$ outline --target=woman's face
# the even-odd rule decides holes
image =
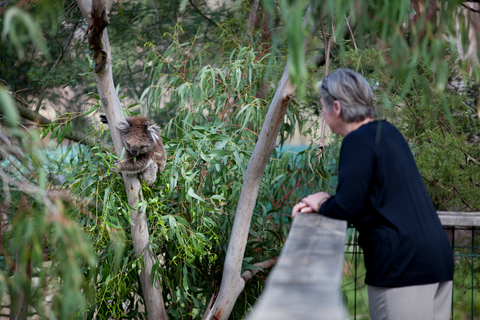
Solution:
[[[335,105],[333,105],[329,108],[326,107],[327,105],[323,97],[321,98],[322,110],[322,115],[327,125],[333,133],[339,133],[338,131],[339,127],[343,122],[340,115],[337,115],[337,112],[335,112]]]

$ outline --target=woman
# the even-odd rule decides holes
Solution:
[[[327,217],[346,220],[359,231],[359,243],[363,251],[367,273],[365,281],[368,286],[370,312],[372,319],[407,320],[449,319],[454,265],[450,244],[427,192],[408,145],[400,132],[387,121],[376,120],[372,92],[366,80],[359,74],[349,69],[338,69],[326,77],[319,87],[323,117],[332,132],[344,137],[340,154],[337,192],[333,197],[323,192],[310,195],[294,206],[292,213],[293,218],[299,212],[317,212]]]

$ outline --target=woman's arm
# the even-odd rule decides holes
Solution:
[[[321,214],[332,218],[344,220],[352,220],[356,217],[363,214],[366,206],[368,194],[371,187],[377,160],[375,154],[375,142],[369,141],[370,136],[353,132],[344,139],[341,151],[339,163],[339,168],[338,183],[336,195],[328,199],[319,210]]]

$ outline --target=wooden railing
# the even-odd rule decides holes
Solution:
[[[278,261],[267,279],[265,287],[258,301],[247,318],[249,320],[314,320],[343,320],[347,319],[347,313],[340,294],[340,288],[342,276],[345,242],[347,223],[343,221],[330,219],[316,214],[300,214],[295,219]]]
[[[264,290],[246,320],[314,320],[344,320],[348,318],[346,309],[342,302],[340,290],[342,278],[346,231],[347,223],[343,221],[330,219],[316,214],[300,214],[295,219],[279,259],[276,265],[267,279]],[[480,212],[437,212],[443,226],[470,227],[480,227]]]
[[[438,214],[439,217],[443,226],[451,226],[474,227],[480,226],[480,212],[453,212],[439,211]]]

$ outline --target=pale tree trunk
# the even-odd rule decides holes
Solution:
[[[288,106],[290,101],[293,97],[296,89],[291,83],[289,75],[289,63],[287,62],[280,82],[270,106],[267,114],[257,143],[247,168],[237,209],[224,265],[222,280],[220,289],[216,300],[211,309],[207,310],[204,319],[211,320],[219,320],[228,319],[230,314],[238,297],[243,290],[247,279],[241,275],[241,269],[246,246],[254,208],[258,195],[260,185],[266,166],[275,147],[279,131],[282,124]],[[311,39],[307,39],[305,48],[308,49]],[[304,21],[306,21],[310,10],[308,10]]]
[[[230,240],[224,265],[222,281],[218,296],[206,319],[228,319],[228,318],[239,295],[243,290],[245,285],[245,281],[241,276],[241,269],[253,212],[256,201],[261,180],[267,163],[275,146],[277,137],[288,105],[295,92],[295,87],[291,84],[288,73],[288,63],[287,63],[279,86],[271,104],[268,112],[256,146],[248,165],[235,217]]]
[[[89,26],[89,42],[93,52],[96,63],[95,70],[95,79],[98,91],[108,122],[112,138],[116,152],[119,157],[124,148],[117,125],[123,118],[120,102],[115,90],[112,73],[110,48],[106,26],[109,22],[108,14],[112,5],[112,0],[107,1],[97,0],[86,0],[77,0],[78,5]],[[152,284],[152,268],[156,260],[153,254],[149,240],[149,235],[145,210],[140,208],[139,210],[131,210],[130,216],[133,223],[131,227],[132,240],[136,257],[143,260],[140,279],[148,316],[151,319],[167,319],[167,316],[162,296],[161,281],[158,276]],[[140,198],[141,183],[136,176],[123,174],[124,182],[128,199],[129,207],[136,208]]]

